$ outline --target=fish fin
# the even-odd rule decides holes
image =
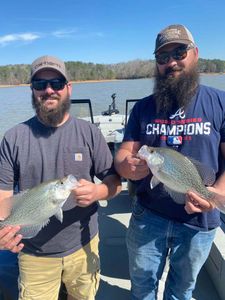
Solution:
[[[22,226],[22,227],[19,232],[19,233],[23,235],[23,239],[29,239],[34,237],[38,234],[41,229],[49,223],[50,219],[47,219],[46,221],[41,224],[30,225],[26,226]]]
[[[157,178],[153,175],[150,181],[150,188],[152,189],[156,187],[160,182]]]
[[[63,212],[61,208],[56,212],[55,216],[62,224],[63,221]]]
[[[165,190],[166,190],[166,191],[174,201],[178,204],[185,204],[186,199],[186,195],[182,193],[176,192],[168,188],[167,186],[163,185]]]
[[[213,185],[216,179],[216,174],[214,170],[210,167],[201,162],[198,161],[192,158],[187,157],[195,166],[204,184],[204,185],[209,186]]]

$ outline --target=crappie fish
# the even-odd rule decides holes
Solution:
[[[78,183],[76,179],[73,175],[68,175],[62,179],[54,180],[42,183],[35,187],[26,191],[20,193],[12,197],[13,202],[12,207],[10,214],[7,218],[0,222],[0,227],[8,225],[21,225],[21,230],[19,231],[23,236],[23,238],[31,238],[37,235],[43,226],[47,225],[51,216],[55,215],[57,219],[61,222],[63,221],[63,216],[62,207],[65,202],[69,196],[72,190],[78,186]]]
[[[208,183],[204,183],[199,173],[201,171],[196,168],[201,166],[200,163],[196,166],[197,162],[193,163],[189,158],[178,152],[169,148],[157,147],[150,147],[143,145],[138,152],[138,156],[146,161],[153,175],[150,182],[150,186],[152,189],[156,186],[161,182],[166,190],[174,201],[180,204],[185,204],[185,194],[189,191],[197,192],[201,196],[207,200],[215,205],[221,212],[225,213],[225,203],[219,203],[214,201],[214,193],[210,191],[206,188],[205,184],[212,185],[215,180],[215,175],[213,172],[204,179]],[[205,174],[201,174],[203,178]]]

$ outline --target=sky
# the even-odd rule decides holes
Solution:
[[[219,0],[153,0],[56,0],[52,1],[42,0],[33,1],[27,0],[2,0],[0,16],[0,65],[19,64],[29,64],[38,57],[44,55],[54,55],[65,61],[77,61],[107,64],[125,62],[137,59],[145,60],[154,58],[153,54],[154,50],[155,39],[159,31],[171,24],[183,24],[191,31],[199,50],[199,57],[206,59],[220,59],[225,60],[225,0]]]

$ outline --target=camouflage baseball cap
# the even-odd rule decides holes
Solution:
[[[164,46],[172,43],[176,43],[188,45],[191,44],[194,46],[195,44],[193,37],[189,30],[184,26],[182,25],[177,24],[175,25],[171,25],[165,28],[160,32],[158,33],[155,44],[155,49],[154,53],[155,53]]]
[[[30,79],[32,80],[35,75],[41,70],[48,69],[56,71],[63,75],[63,76],[67,81],[68,79],[66,71],[65,63],[61,60],[55,57],[46,55],[38,58],[36,60],[35,59],[31,65],[31,74]]]

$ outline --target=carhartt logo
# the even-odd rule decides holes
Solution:
[[[56,67],[60,69],[61,69],[61,65],[60,65],[57,63],[49,61],[43,61],[39,63],[32,68],[35,70],[36,70],[36,69],[41,67],[44,66]]]
[[[82,161],[83,159],[82,153],[75,153],[75,157],[74,155],[75,161]]]
[[[176,114],[174,114],[169,117],[170,119],[174,119],[176,117],[180,117],[180,119],[184,119],[185,117],[184,108],[182,107],[178,109],[175,113]]]

